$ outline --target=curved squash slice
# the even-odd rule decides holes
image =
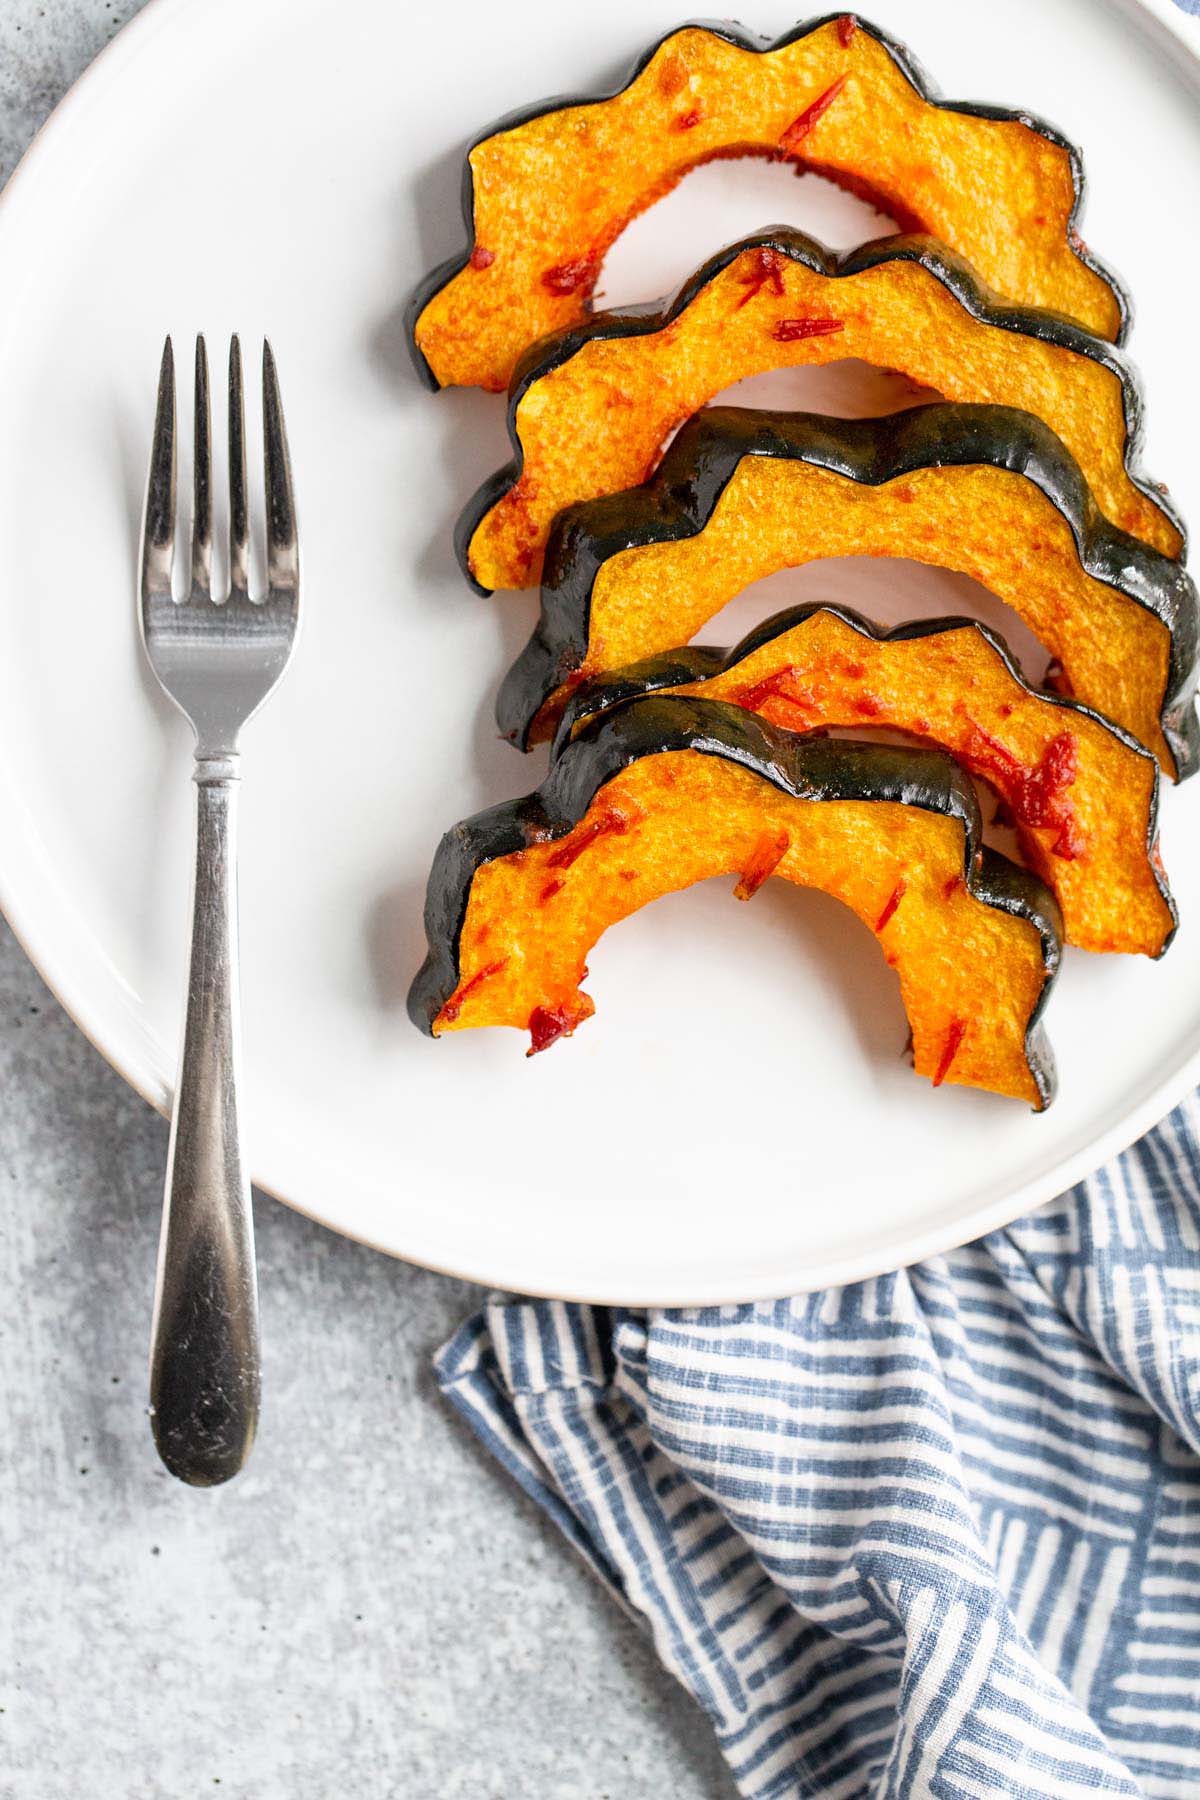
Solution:
[[[575,692],[565,713],[558,743],[566,745],[581,721],[649,693],[662,691],[737,704],[795,732],[828,727],[891,727],[938,742],[1001,795],[1029,862],[1053,892],[1063,915],[1066,941],[1090,950],[1161,955],[1178,922],[1157,857],[1157,768],[1148,753],[1093,713],[1069,701],[1033,691],[1024,683],[1001,641],[980,624],[963,618],[911,623],[888,635],[848,610],[812,604],[777,615],[727,653],[704,647],[668,653],[603,677]]]
[[[409,1016],[431,1035],[489,1024],[529,1029],[535,1051],[570,1033],[595,1009],[580,987],[588,951],[607,927],[664,894],[722,872],[739,875],[738,895],[747,899],[770,874],[835,894],[867,922],[899,976],[919,1074],[1025,1099],[1038,1110],[1052,1098],[1054,1068],[1038,1021],[1060,958],[1060,918],[1053,898],[1036,877],[982,847],[979,806],[967,776],[941,751],[801,738],[727,704],[666,696],[642,699],[583,726],[536,793],[458,824],[442,840],[431,873],[425,910],[429,952],[409,994]]]
[[[727,248],[703,266],[662,310],[604,314],[538,344],[518,369],[510,393],[509,427],[516,457],[480,488],[460,519],[456,542],[467,573],[482,591],[536,585],[549,528],[557,514],[572,503],[636,486],[652,473],[668,434],[721,390],[743,377],[786,366],[857,359],[896,369],[951,400],[1015,406],[1043,420],[1073,453],[1100,509],[1115,525],[1175,558],[1182,552],[1184,536],[1166,501],[1130,469],[1140,432],[1141,396],[1119,352],[1053,313],[999,305],[966,263],[927,238],[893,238],[837,259],[806,235],[777,227]]]
[[[1084,186],[1079,155],[1054,129],[1029,114],[943,101],[904,47],[867,22],[848,15],[801,24],[771,43],[732,24],[683,26],[650,47],[614,95],[573,101],[555,100],[505,118],[472,145],[463,171],[468,247],[421,283],[408,312],[418,370],[431,385],[468,384],[501,391],[529,343],[586,317],[604,254],[630,221],[699,164],[715,158],[751,154],[797,162],[871,198],[908,230],[929,232],[969,259],[997,292],[1020,303],[1056,309],[1100,336],[1120,341],[1128,316],[1125,296],[1073,230]]]
[[[904,557],[970,574],[1014,609],[1060,665],[1064,690],[1118,724],[1156,754],[1166,774],[1184,776],[1197,766],[1198,736],[1194,702],[1200,615],[1195,587],[1181,566],[1111,527],[1098,512],[1076,463],[1050,431],[1029,416],[1006,408],[937,404],[878,419],[852,420],[731,408],[702,410],[681,429],[649,484],[572,508],[556,522],[547,547],[539,623],[505,680],[496,706],[500,730],[523,747],[550,734],[570,688],[593,675],[686,643],[734,596],[759,577],[822,558],[864,555]]]

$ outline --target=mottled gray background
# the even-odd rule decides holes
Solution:
[[[166,1130],[71,1026],[0,924],[0,1419],[0,1792],[9,1800],[185,1800],[215,1791],[249,1800],[459,1800],[727,1800],[732,1793],[705,1721],[532,1507],[484,1458],[431,1391],[428,1355],[479,1297],[470,1287],[408,1268],[334,1237],[262,1197],[257,1206],[266,1354],[266,1415],[251,1469],[228,1489],[203,1494],[179,1487],[156,1464],[144,1415],[146,1340]],[[38,124],[140,0],[0,0],[0,175],[6,179]]]

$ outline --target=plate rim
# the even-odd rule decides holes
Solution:
[[[873,1278],[942,1254],[1003,1227],[1057,1197],[1122,1153],[1162,1120],[1200,1083],[1200,1046],[1111,1127],[1045,1172],[949,1223],[937,1222],[915,1236],[907,1229],[901,1252],[875,1237],[870,1248],[811,1264],[792,1276],[776,1272],[741,1283],[735,1296],[718,1280],[709,1284],[693,1280],[679,1290],[639,1287],[635,1276],[621,1292],[599,1292],[567,1282],[531,1283],[491,1257],[486,1268],[475,1266],[467,1253],[448,1261],[415,1247],[402,1251],[345,1220],[335,1198],[322,1214],[256,1176],[254,1187],[313,1222],[394,1259],[472,1283],[573,1302],[652,1308],[735,1304],[811,1292]],[[14,887],[8,862],[0,858],[0,908],[23,953],[67,1017],[126,1084],[164,1118],[169,1116],[172,1094],[169,1084],[156,1078],[147,1058],[140,1062],[111,1026],[106,1030],[68,972],[67,961],[38,930]],[[198,5],[200,0],[150,0],[105,43],[40,124],[0,192],[0,227],[28,189],[45,156],[47,144],[108,77],[127,64],[170,15]],[[1188,54],[1200,82],[1200,18],[1183,12],[1172,0],[1116,0],[1118,11],[1163,29]]]

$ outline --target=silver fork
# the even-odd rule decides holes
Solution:
[[[195,731],[196,855],[185,1027],[173,1108],[152,1329],[150,1388],[152,1426],[159,1453],[173,1475],[204,1487],[226,1481],[243,1466],[253,1443],[260,1398],[260,1347],[251,1201],[238,1117],[240,1041],[235,830],[239,731],[279,681],[294,645],[298,621],[299,555],[290,466],[274,359],[267,343],[263,353],[263,428],[267,523],[267,592],[258,602],[248,596],[248,521],[241,357],[237,337],[231,343],[229,367],[230,592],[220,603],[212,593],[212,477],[207,356],[202,336],[196,343],[194,492],[190,590],[181,602],[173,598],[176,469],[174,358],[169,337],[163,351],[144,520],[140,577],[142,637],[150,667]]]

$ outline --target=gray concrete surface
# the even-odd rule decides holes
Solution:
[[[64,1016],[0,925],[0,1792],[9,1800],[188,1800],[213,1793],[254,1800],[728,1800],[732,1792],[704,1720],[549,1528],[441,1407],[427,1375],[429,1354],[479,1298],[468,1286],[405,1267],[331,1236],[264,1198],[257,1205],[266,1353],[266,1419],[251,1469],[228,1489],[202,1494],[180,1488],[156,1465],[144,1416],[146,1338],[166,1128],[119,1080]],[[7,176],[42,117],[139,3],[133,0],[0,0],[0,175]]]

